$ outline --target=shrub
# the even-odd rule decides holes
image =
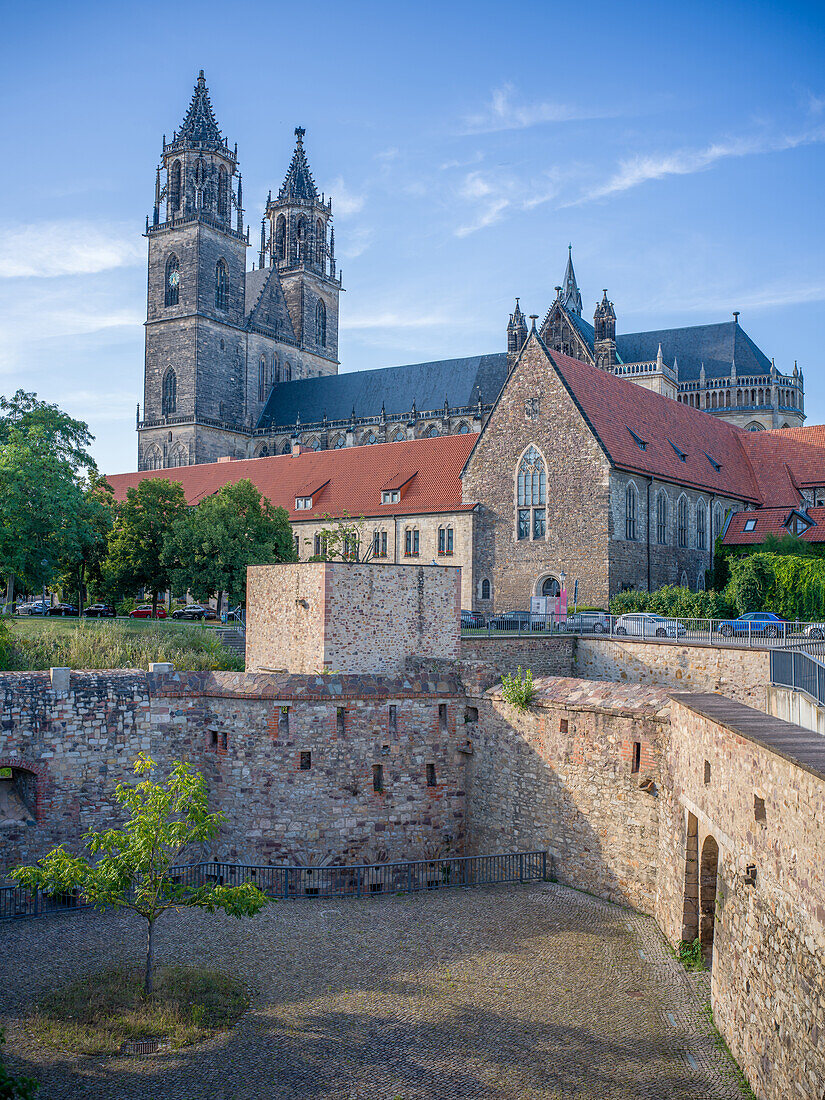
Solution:
[[[6,668],[11,658],[12,644],[10,631],[5,622],[0,621],[0,669]]]
[[[10,1075],[5,1065],[2,1055],[2,1046],[4,1042],[4,1033],[0,1029],[0,1097],[4,1100],[33,1100],[39,1091],[39,1087],[34,1079],[26,1077],[17,1077]]]
[[[681,941],[677,950],[677,954],[686,971],[693,972],[706,970],[705,969],[701,940],[697,937],[693,942]]]
[[[521,711],[525,710],[529,707],[533,700],[535,692],[531,670],[527,670],[523,673],[520,665],[515,675],[505,674],[502,679],[502,694],[504,699]]]
[[[784,553],[757,553],[744,558],[735,559],[730,562],[732,575],[726,593],[739,614],[759,610],[769,611],[788,619],[810,620],[825,618],[825,559],[812,556],[801,556]]]
[[[666,585],[650,593],[642,591],[632,591],[618,594],[610,602],[611,613],[615,615],[633,612],[648,612],[665,616],[695,619],[716,619],[730,617],[733,609],[728,594],[711,591],[691,592],[689,589],[674,585]]]

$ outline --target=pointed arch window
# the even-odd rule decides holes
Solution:
[[[667,542],[668,512],[668,499],[665,492],[661,491],[657,496],[656,524],[657,538],[657,543],[664,546]]]
[[[178,212],[181,206],[181,165],[180,161],[175,161],[170,171],[169,189],[170,193],[170,205],[173,213]]]
[[[300,216],[297,223],[296,240],[297,258],[305,261],[308,257],[308,223],[306,217]]]
[[[160,450],[157,446],[153,446],[146,452],[145,468],[149,470],[157,470],[162,468],[162,455]]]
[[[188,457],[182,445],[178,443],[172,450],[169,456],[169,467],[178,467],[188,465]]]
[[[635,541],[637,537],[637,518],[638,496],[635,484],[631,482],[626,486],[625,503],[625,536],[627,540]]]
[[[218,178],[217,205],[217,212],[219,216],[225,217],[228,212],[228,172],[222,164],[219,169]]]
[[[325,232],[323,220],[319,218],[316,224],[316,262],[319,266],[323,264],[324,257],[325,237]]]
[[[273,359],[273,365],[272,378],[274,384],[280,382],[280,366],[278,356],[274,354]]]
[[[275,232],[275,257],[276,261],[283,261],[285,257],[286,222],[285,215],[281,214],[277,217]]]
[[[259,400],[262,403],[266,401],[268,394],[268,375],[266,359],[264,355],[261,355],[259,365],[258,378]]]
[[[178,305],[179,301],[180,268],[179,261],[176,255],[172,253],[167,260],[165,270],[165,305],[168,307]]]
[[[517,475],[517,539],[543,538],[546,532],[546,468],[543,457],[536,447],[531,445],[524,453],[519,464]]]
[[[162,386],[162,415],[167,416],[174,415],[176,411],[176,401],[177,397],[176,376],[175,370],[169,367],[164,376]]]
[[[686,497],[682,496],[679,500],[677,508],[677,543],[680,548],[686,548],[688,544],[688,505]]]
[[[707,512],[704,500],[698,500],[696,506],[696,548],[703,550],[707,549]]]
[[[220,259],[216,264],[215,277],[215,303],[216,309],[224,311],[227,309],[228,295],[228,279],[227,266],[224,260]]]
[[[316,341],[319,346],[326,347],[327,323],[327,318],[326,307],[323,301],[319,299],[316,304]]]

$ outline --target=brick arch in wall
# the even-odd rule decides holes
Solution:
[[[35,793],[34,806],[32,812],[36,822],[40,823],[45,807],[49,774],[46,765],[29,761],[22,757],[11,755],[0,755],[0,768],[9,768],[27,772],[34,776],[35,782]]]

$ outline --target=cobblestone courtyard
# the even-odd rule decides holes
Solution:
[[[0,925],[0,1025],[6,1028],[8,1062],[41,1080],[43,1100],[83,1097],[92,1100],[299,1100],[448,1100],[470,1098],[513,1100],[628,1100],[704,1100],[741,1097],[726,1056],[718,1050],[687,977],[671,957],[652,921],[563,887],[552,884],[352,901],[300,901],[272,905],[252,922],[199,913],[172,915],[158,926],[158,960],[207,964],[245,978],[252,991],[252,1008],[232,1033],[193,1048],[148,1057],[82,1058],[32,1050],[17,1017],[26,1000],[77,975],[126,960],[140,962],[143,929],[127,916],[88,914]]]

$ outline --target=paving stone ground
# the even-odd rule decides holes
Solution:
[[[602,1100],[738,1100],[741,1096],[726,1055],[718,1049],[690,981],[668,951],[652,920],[558,885],[542,884],[360,900],[275,903],[251,922],[197,912],[170,915],[158,927],[158,959],[211,966],[243,977],[252,991],[252,1007],[232,1033],[181,1051],[145,1057],[76,1057],[34,1048],[19,1020],[26,1003],[54,986],[115,963],[140,962],[143,932],[138,922],[124,914],[78,914],[0,925],[0,1027],[6,1028],[8,1061],[17,1072],[28,1071],[42,1082],[42,1100],[202,1100]]]

